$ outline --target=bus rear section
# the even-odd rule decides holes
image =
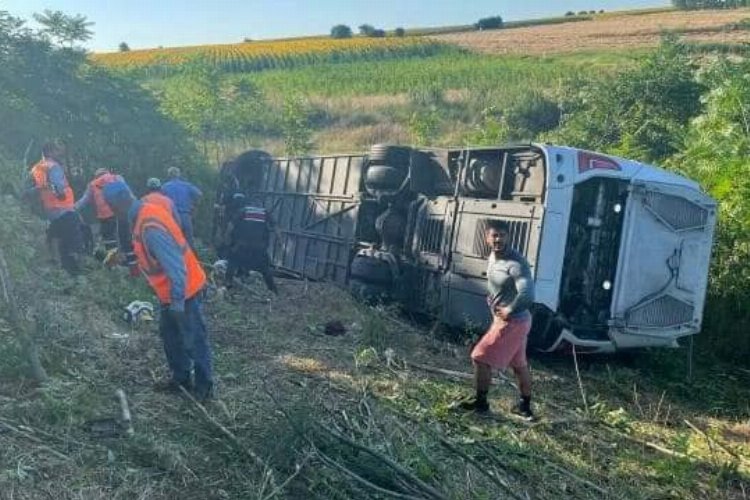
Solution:
[[[556,350],[573,344],[581,351],[608,352],[627,348],[677,345],[677,339],[700,332],[706,292],[717,205],[690,180],[651,166],[581,151],[560,149],[555,155],[567,162],[568,168],[560,168],[558,178],[571,181],[552,188],[552,210],[562,214],[557,228],[545,227],[542,234],[556,231],[565,235],[563,256],[551,254],[551,246],[543,244],[539,261],[556,261],[560,270],[558,299],[551,307],[540,305],[533,343],[541,350]]]

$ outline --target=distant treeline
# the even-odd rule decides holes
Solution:
[[[671,0],[674,7],[681,10],[708,9],[726,9],[747,7],[750,6],[750,0]]]

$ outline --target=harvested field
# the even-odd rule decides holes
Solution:
[[[669,31],[681,34],[690,42],[739,44],[750,42],[750,29],[732,29],[732,25],[750,17],[750,9],[734,10],[654,13],[635,16],[621,15],[601,16],[589,21],[571,22],[561,24],[479,32],[446,34],[433,37],[438,40],[457,44],[465,48],[491,54],[515,54],[538,55],[591,50],[640,48],[658,45],[662,33]]]

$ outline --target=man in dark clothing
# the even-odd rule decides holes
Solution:
[[[226,280],[229,287],[234,277],[246,275],[250,271],[255,271],[261,273],[268,289],[274,293],[278,293],[270,266],[270,260],[268,254],[268,247],[270,236],[269,231],[273,228],[270,216],[263,207],[248,204],[245,195],[237,192],[233,197],[230,207],[230,213],[224,240],[228,242],[225,250],[228,263],[226,274]]]
[[[481,412],[490,411],[487,397],[491,381],[493,369],[503,370],[511,366],[517,378],[520,395],[518,403],[512,408],[512,412],[528,421],[535,419],[530,405],[531,395],[531,377],[526,356],[527,337],[531,327],[531,317],[530,308],[534,300],[534,283],[529,264],[523,256],[509,246],[509,227],[506,222],[498,220],[489,220],[485,233],[486,241],[491,249],[488,264],[487,276],[488,280],[488,305],[493,318],[492,325],[470,353],[474,366],[476,396],[474,400],[461,403],[459,409]]]

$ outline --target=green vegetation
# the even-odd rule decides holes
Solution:
[[[293,91],[322,96],[382,95],[406,93],[414,87],[435,86],[443,90],[454,89],[484,89],[510,95],[521,92],[528,88],[554,88],[561,80],[593,70],[607,72],[635,61],[643,52],[600,53],[592,54],[590,58],[583,54],[532,58],[520,56],[504,57],[466,54],[462,50],[429,58],[385,61],[377,64],[363,63],[349,63],[301,68],[289,71],[269,71],[245,77],[257,83],[261,88],[282,93]]]
[[[41,145],[50,138],[59,137],[68,144],[68,165],[73,168],[81,168],[88,178],[98,168],[105,166],[127,173],[135,188],[143,186],[147,177],[162,174],[168,165],[179,164],[191,174],[200,174],[202,163],[191,142],[179,126],[160,113],[155,98],[128,78],[111,74],[103,68],[89,64],[84,52],[66,47],[61,48],[48,44],[47,27],[38,35],[28,31],[22,22],[0,11],[0,122],[8,125],[0,136],[0,152],[17,166],[14,175],[3,177],[3,183],[18,183],[29,164],[37,162]],[[60,36],[60,42],[68,45],[76,41]]]

